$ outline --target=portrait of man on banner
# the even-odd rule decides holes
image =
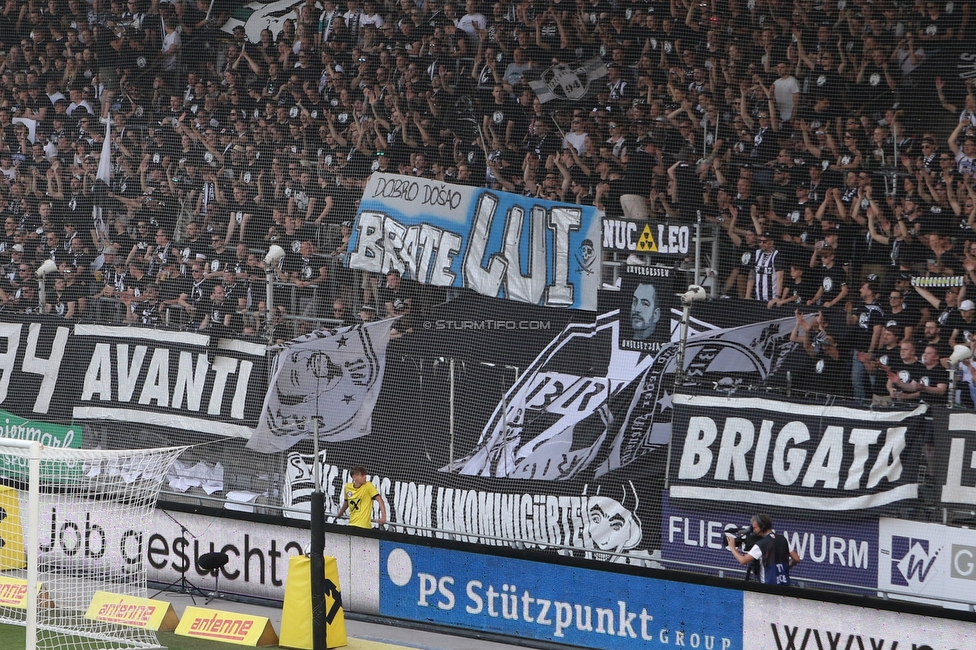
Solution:
[[[671,339],[671,309],[675,302],[672,273],[672,269],[664,267],[627,266],[622,280],[619,301],[622,325],[620,343],[621,347],[656,352]]]

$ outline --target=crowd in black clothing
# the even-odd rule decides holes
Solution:
[[[815,312],[796,324],[800,376],[826,375],[830,391],[865,398],[924,398],[943,382],[926,363],[927,343],[944,360],[952,343],[971,344],[966,289],[976,278],[974,162],[976,158],[976,104],[971,81],[949,80],[955,69],[931,70],[941,55],[976,35],[969,2],[834,0],[572,0],[445,3],[441,0],[317,0],[297,3],[277,34],[267,29],[249,39],[245,25],[221,32],[234,7],[223,2],[139,0],[9,0],[0,13],[0,196],[3,310],[198,328],[224,328],[236,334],[259,334],[286,320],[295,334],[318,325],[404,314],[398,333],[410,332],[410,315],[431,301],[406,278],[353,274],[341,266],[363,184],[373,171],[411,175],[596,206],[609,217],[705,223],[720,232],[720,257],[712,262],[722,294]],[[273,314],[268,311],[263,257],[273,243],[288,253],[274,271]],[[97,180],[107,122],[111,125],[109,185]],[[55,263],[40,308],[34,271],[48,258]],[[568,99],[544,102],[530,82],[540,79]],[[926,93],[939,99],[945,128],[918,97]],[[924,372],[894,347],[912,345]]]

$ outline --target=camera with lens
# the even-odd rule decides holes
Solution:
[[[724,532],[725,536],[734,539],[735,546],[742,552],[746,552],[750,549],[758,542],[761,537],[754,532],[751,526],[736,526],[731,524],[726,527]]]

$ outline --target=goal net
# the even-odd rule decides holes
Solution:
[[[172,463],[187,447],[133,450],[86,450],[44,447],[38,443],[0,438],[0,622],[27,625],[27,648],[86,650],[160,647],[154,631],[134,625],[106,622],[85,617],[95,592],[107,592],[117,598],[147,596],[145,555],[149,522],[162,483]]]

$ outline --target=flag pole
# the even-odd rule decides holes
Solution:
[[[564,140],[566,139],[566,134],[563,130],[558,122],[555,118],[555,114],[550,112],[549,117],[551,121],[555,126]]]
[[[310,549],[310,587],[312,607],[312,630],[313,650],[327,650],[327,628],[324,577],[325,566],[324,559],[324,495],[320,478],[318,415],[313,418],[313,477],[314,489],[311,496]],[[318,379],[317,382],[316,401],[318,401]]]

